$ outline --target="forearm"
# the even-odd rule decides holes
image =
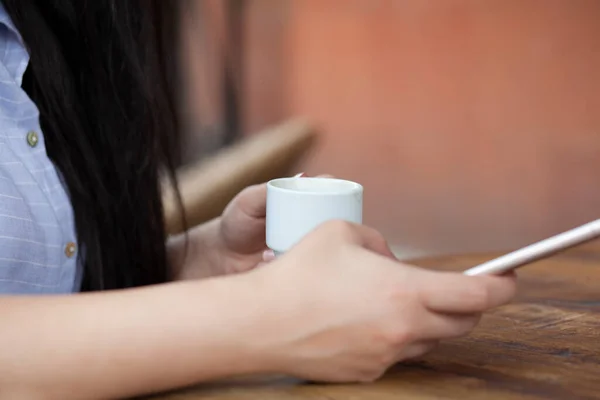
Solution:
[[[0,357],[0,399],[95,399],[118,398],[165,390],[208,380],[241,374],[260,373],[266,367],[250,347],[262,339],[247,331],[248,327],[260,325],[258,312],[262,307],[243,279],[231,277],[222,279],[163,285],[150,288],[58,297],[20,298],[0,298],[0,343],[4,344]]]

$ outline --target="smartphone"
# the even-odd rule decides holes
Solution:
[[[515,269],[548,257],[571,248],[593,240],[600,237],[600,219],[599,219],[573,229],[530,245],[479,265],[465,271],[464,274],[472,276],[494,274],[498,275]]]

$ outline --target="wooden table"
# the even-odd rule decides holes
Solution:
[[[323,400],[462,399],[492,400],[535,399],[600,399],[600,244],[590,244],[525,268],[520,271],[520,294],[514,303],[485,315],[480,325],[470,337],[445,343],[423,359],[397,366],[381,381],[367,385],[334,385],[306,384],[286,378],[231,382],[207,385],[191,390],[155,397],[164,400],[245,400],[304,399]],[[430,268],[462,270],[496,255],[495,254],[444,257],[414,261],[419,265]]]

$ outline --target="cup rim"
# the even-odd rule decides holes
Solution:
[[[327,196],[336,195],[344,195],[356,193],[362,193],[364,189],[362,185],[356,182],[344,179],[324,177],[285,177],[273,179],[267,182],[267,187],[271,189],[287,193]],[[307,190],[296,190],[284,187],[278,186],[278,182],[295,180],[296,179],[309,180],[313,181],[318,180],[325,180],[334,181],[348,186],[336,191],[327,192]]]

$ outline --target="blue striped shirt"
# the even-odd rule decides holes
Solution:
[[[80,285],[80,268],[77,259],[73,211],[60,175],[46,153],[44,138],[40,126],[38,109],[21,87],[23,76],[29,62],[29,56],[15,27],[0,1],[0,294],[52,294],[78,292]]]

